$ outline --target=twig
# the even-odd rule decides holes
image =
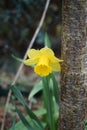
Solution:
[[[26,52],[23,59],[24,61],[27,57],[27,51],[32,47],[37,36],[43,24],[47,11],[50,1],[51,0],[47,0],[44,11],[42,15],[41,19],[37,28],[30,42]],[[1,126],[1,130],[4,130],[5,123],[5,119],[7,112],[7,110],[9,103],[12,91],[10,90],[9,90],[6,103],[3,116],[3,121]],[[24,64],[22,62],[18,70],[12,83],[13,86],[16,82],[19,76]]]

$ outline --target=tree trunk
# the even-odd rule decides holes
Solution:
[[[86,21],[87,13],[86,15],[87,9],[87,0],[62,0],[62,58],[64,61],[62,65],[61,79],[60,100],[60,108],[59,125],[59,129],[57,130],[84,130],[85,126],[85,118],[87,106],[87,51],[86,32]]]
[[[86,48],[87,46],[87,0],[86,1]],[[86,110],[86,120],[87,118],[87,109]],[[87,104],[86,103],[86,108],[87,108]],[[87,53],[87,52],[86,51],[86,53]],[[86,87],[86,89],[87,89],[87,88]],[[86,94],[87,96],[87,93]]]

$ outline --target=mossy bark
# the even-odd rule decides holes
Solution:
[[[86,32],[86,19],[87,15],[86,12],[87,4],[87,0],[62,0],[62,53],[61,51],[62,58],[64,61],[62,65],[61,79],[60,98],[60,111],[59,122],[59,126],[58,130],[84,130],[85,124],[85,118],[87,106],[87,51]]]

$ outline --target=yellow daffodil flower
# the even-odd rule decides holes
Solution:
[[[53,51],[49,48],[43,48],[39,50],[32,49],[28,50],[27,54],[29,58],[30,59],[25,60],[24,63],[26,65],[30,66],[35,65],[34,68],[34,72],[39,75],[42,76],[46,76],[50,74],[51,73],[53,72],[51,71],[61,71],[61,68],[59,63],[63,61],[64,60],[61,60],[56,57],[55,56]]]

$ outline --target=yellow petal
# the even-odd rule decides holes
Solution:
[[[24,61],[24,64],[27,65],[33,65],[37,63],[38,61],[38,59],[37,59],[31,58],[33,59],[28,59]]]
[[[63,62],[64,60],[57,59],[60,61],[58,62]]]
[[[40,51],[39,50],[31,49],[30,50],[29,49],[27,53],[29,58],[35,58],[40,55]]]
[[[50,62],[53,63],[63,62],[63,60],[61,60],[58,58],[54,56],[52,57],[50,57]]]
[[[40,51],[42,54],[50,57],[50,56],[54,56],[54,52],[49,48],[43,48],[41,49],[40,50]]]
[[[60,72],[61,71],[61,67],[59,63],[54,63],[56,64],[50,64],[50,65],[52,68],[52,70],[58,72],[56,71]]]

